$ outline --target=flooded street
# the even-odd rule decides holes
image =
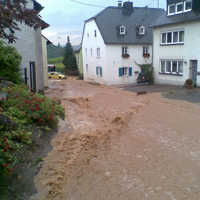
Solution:
[[[154,93],[142,95],[137,95],[136,93],[122,90],[120,88],[97,85],[71,79],[60,81],[51,81],[50,88],[46,93],[47,96],[60,98],[66,111],[66,117],[65,121],[61,121],[58,134],[52,143],[53,149],[45,159],[39,174],[35,179],[35,184],[39,193],[32,199],[43,200],[106,200],[126,199],[135,200],[143,200],[147,199],[152,200],[196,200],[200,198],[200,174],[199,170],[200,162],[200,136],[199,125],[200,119],[199,110],[199,106],[188,102],[163,98],[160,93]]]

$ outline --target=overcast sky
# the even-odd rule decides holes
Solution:
[[[42,33],[56,45],[60,42],[61,46],[65,44],[67,40],[67,35],[69,35],[71,39],[71,44],[76,45],[80,43],[84,22],[87,19],[95,15],[108,6],[117,6],[117,0],[36,0],[40,3],[45,7],[40,14],[45,21],[50,24],[50,27],[44,30]],[[133,0],[134,6],[143,7],[147,5],[150,7],[157,7],[158,0]],[[160,0],[160,7],[165,9],[166,0]],[[96,7],[83,5],[79,3],[75,2],[76,1],[95,5]]]

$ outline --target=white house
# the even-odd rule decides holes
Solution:
[[[43,71],[44,83],[44,87],[47,88],[48,86],[48,67],[47,52],[47,45],[52,44],[51,41],[49,41],[43,34],[42,37],[42,48],[43,64]]]
[[[167,0],[167,12],[159,18],[153,26],[154,27],[153,34],[153,63],[155,75],[155,82],[161,84],[184,85],[186,79],[191,78],[196,85],[200,86],[200,14],[198,5],[200,1],[193,0]],[[195,3],[197,2],[197,6]]]
[[[119,3],[118,7],[108,7],[95,16],[85,21],[82,41],[83,61],[83,66],[84,80],[89,81],[93,81],[105,84],[122,84],[135,83],[140,70],[139,64],[152,64],[152,29],[150,26],[156,19],[164,13],[164,10],[155,8],[141,7],[133,7],[133,2],[123,2],[125,4]]]
[[[17,50],[22,57],[21,67],[22,69],[22,73],[25,83],[30,86],[30,88],[34,91],[43,91],[44,89],[44,85],[43,58],[42,37],[41,33],[42,29],[46,28],[50,26],[41,19],[41,28],[40,28],[36,30],[28,26],[23,23],[18,25],[19,26],[21,30],[20,31],[16,31],[16,35],[17,39],[15,43],[13,44],[12,44]],[[43,8],[37,1],[33,0],[28,0],[27,3],[26,7],[29,9],[33,9],[39,13]]]

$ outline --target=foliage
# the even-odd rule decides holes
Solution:
[[[19,83],[21,80],[20,70],[21,56],[20,56],[15,48],[7,45],[4,42],[0,41],[0,76],[9,81],[11,81],[15,83]]]
[[[75,56],[73,50],[73,49],[70,42],[69,36],[68,35],[68,39],[65,49],[63,63],[65,66],[65,74],[76,75],[78,75],[78,69]]]
[[[200,13],[200,1],[198,0],[193,0],[192,3],[192,10],[198,14]]]
[[[52,44],[51,44],[47,46],[47,54],[49,59],[52,58],[63,57],[65,48],[61,46],[56,46]]]
[[[63,59],[63,57],[55,57],[57,58],[52,58],[48,59],[48,62],[49,64],[53,64],[62,63]]]
[[[147,79],[149,83],[149,84],[153,84],[154,83],[154,79],[153,70],[152,64],[141,64],[143,65],[138,64],[140,67],[142,72],[144,72],[145,76]]]
[[[40,27],[43,23],[38,14],[38,11],[31,9],[26,9],[26,7],[27,1],[25,0],[7,0],[3,1],[0,1],[0,38],[6,39],[7,40],[11,43],[15,41],[16,40],[15,33],[16,30],[20,30],[18,24],[23,22],[27,25],[36,29]]]
[[[8,98],[6,101],[5,99],[0,102],[0,114],[7,117],[16,125],[12,126],[8,123],[4,123],[0,125],[0,175],[9,173],[18,161],[16,153],[24,147],[24,145],[30,145],[32,133],[31,128],[33,125],[37,126],[41,128],[52,128],[57,126],[59,117],[64,118],[64,109],[60,105],[60,101],[56,99],[52,100],[44,96],[39,94],[35,94],[31,92],[23,85],[19,85],[11,87],[4,90],[8,93]]]

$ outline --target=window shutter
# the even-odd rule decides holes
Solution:
[[[119,77],[123,76],[122,75],[122,68],[119,68]]]
[[[102,78],[102,67],[100,67],[100,75]]]
[[[129,67],[129,76],[132,76],[132,67]]]
[[[98,75],[98,67],[96,67],[96,75]]]

